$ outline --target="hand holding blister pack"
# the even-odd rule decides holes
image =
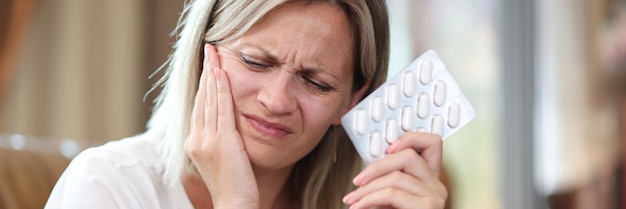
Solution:
[[[416,131],[438,134],[444,140],[475,117],[475,112],[471,105],[465,97],[439,57],[434,50],[429,50],[388,80],[359,103],[342,117],[342,124],[344,128],[362,159],[368,164],[385,157],[385,149],[405,132]]]

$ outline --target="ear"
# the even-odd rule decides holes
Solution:
[[[336,117],[334,121],[333,119],[332,125],[341,125],[341,117],[357,104],[362,98],[365,92],[369,87],[371,82],[369,81],[372,81],[368,79],[364,85],[356,92],[352,94],[350,99],[349,104],[342,112],[342,113]]]

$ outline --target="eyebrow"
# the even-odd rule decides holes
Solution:
[[[240,47],[247,48],[245,47],[250,47],[259,50],[263,55],[269,59],[268,61],[270,61],[281,64],[281,62],[279,62],[277,57],[267,50],[259,45],[250,43],[241,43]],[[308,73],[319,73],[328,75],[334,79],[338,81],[341,81],[341,79],[337,77],[337,76],[327,72],[322,69],[318,68],[305,68],[304,66],[300,65],[298,70]],[[241,53],[243,52],[238,52]]]

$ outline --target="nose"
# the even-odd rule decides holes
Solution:
[[[281,70],[277,70],[270,74],[271,79],[268,79],[260,90],[257,96],[258,101],[271,113],[280,115],[289,114],[295,111],[297,104],[296,98],[293,95],[293,88],[290,88],[290,83],[294,75],[292,72],[288,72]]]

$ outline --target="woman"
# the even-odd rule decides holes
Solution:
[[[387,157],[362,169],[362,163],[340,125],[340,117],[384,81],[388,62],[388,20],[384,0],[306,1],[219,1],[199,0],[188,3],[178,27],[182,29],[164,78],[160,83],[165,85],[146,133],[85,151],[72,162],[52,193],[47,208],[342,208],[348,205],[352,208],[388,207],[393,208],[442,208],[447,194],[438,177],[441,155],[441,139],[436,135],[408,132],[389,147]]]

